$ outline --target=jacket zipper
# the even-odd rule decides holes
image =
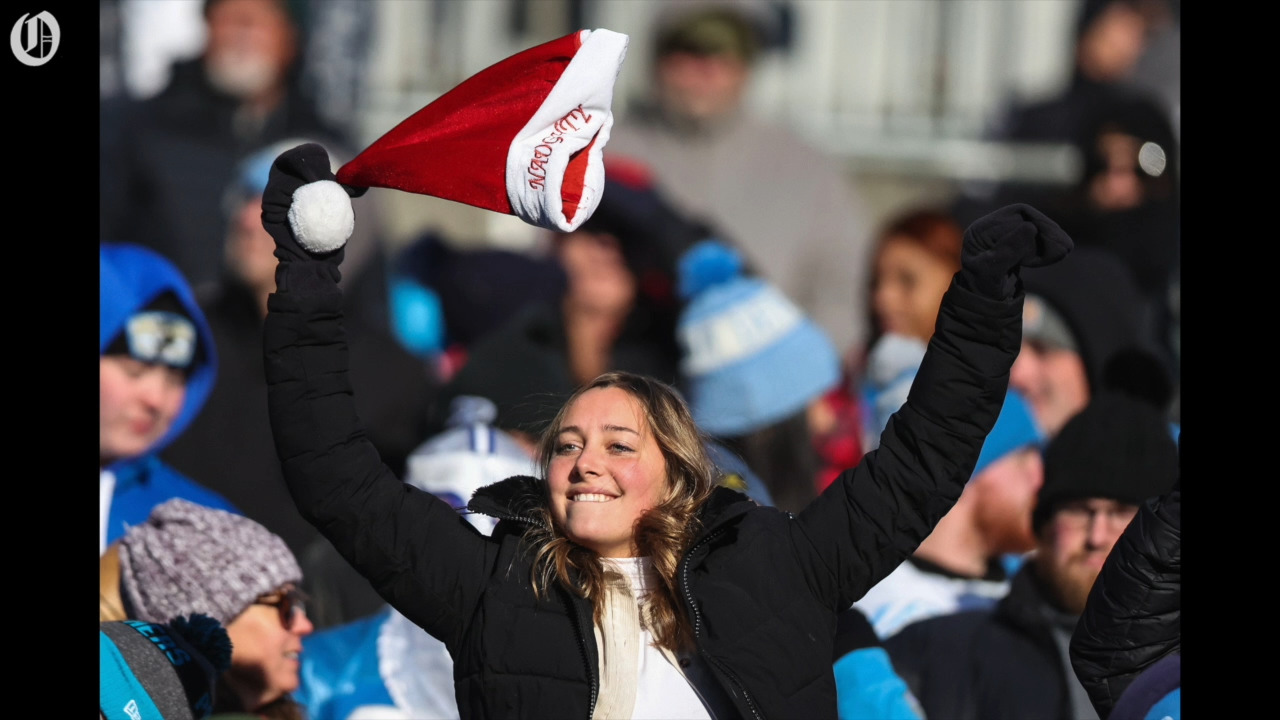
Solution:
[[[701,638],[701,614],[693,602],[689,584],[689,570],[690,560],[698,548],[722,534],[725,528],[722,527],[705,537],[693,546],[685,556],[681,576],[684,599],[693,614],[695,641]],[[753,717],[757,720],[763,720],[754,700],[738,678],[728,667],[705,651],[698,642],[698,653],[709,663],[729,677],[746,701]]]
[[[592,667],[586,645],[586,628],[593,628],[593,622],[589,622],[590,618],[584,618],[580,604],[576,602],[574,598],[566,592],[569,605],[573,610],[578,622],[579,632],[579,648],[590,679],[590,702],[587,720],[591,720],[598,700],[598,675],[597,668]],[[494,516],[500,519],[518,522],[542,528],[542,523],[532,517],[500,513]]]
[[[594,624],[590,617],[584,618],[581,606],[571,595],[569,599],[577,617],[579,628],[579,646],[584,662],[587,667],[590,680],[590,702],[587,720],[591,720],[594,715],[594,711],[598,698],[598,670],[591,661],[587,649],[585,628],[589,627],[594,631]]]

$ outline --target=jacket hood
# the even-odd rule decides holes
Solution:
[[[203,348],[188,378],[183,406],[168,432],[147,451],[156,452],[169,444],[185,430],[207,401],[215,380],[217,363],[213,335],[188,283],[172,263],[152,250],[132,244],[100,243],[100,355],[123,329],[129,317],[166,291],[172,291],[189,315],[197,330],[199,344]]]
[[[483,487],[475,491],[467,506],[468,510],[501,519],[513,520],[522,519],[526,522],[537,523],[535,518],[525,516],[523,508],[540,505],[546,501],[542,481],[530,476],[514,476]]]

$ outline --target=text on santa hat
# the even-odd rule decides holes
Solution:
[[[686,350],[685,369],[688,373],[698,374],[716,369],[751,356],[774,343],[802,322],[800,311],[774,288],[764,287],[753,296],[725,310],[680,329],[679,336]]]
[[[552,155],[553,151],[553,146],[564,142],[564,135],[568,132],[577,132],[580,128],[578,122],[584,127],[591,122],[592,117],[580,104],[554,123],[552,132],[533,148],[533,157],[528,166],[529,184],[530,189],[540,190],[544,189],[546,176],[545,165]]]

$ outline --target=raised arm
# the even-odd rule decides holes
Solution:
[[[905,403],[889,420],[877,449],[868,453],[856,467],[847,470],[798,516],[796,543],[798,556],[817,558],[813,575],[815,592],[842,608],[858,599],[910,555],[956,502],[976,463],[984,441],[995,422],[1007,391],[1010,368],[1020,348],[1023,298],[1019,269],[1055,263],[1071,252],[1072,240],[1050,219],[1026,204],[1009,205],[975,221],[965,232],[961,267],[942,301],[936,327]]]
[[[284,152],[273,164],[263,199],[263,225],[276,241],[276,292],[269,297],[264,332],[264,356],[271,426],[285,481],[299,510],[372,585],[391,605],[447,643],[459,617],[469,613],[494,554],[491,544],[445,502],[401,481],[384,465],[365,434],[354,407],[342,310],[342,294],[338,287],[344,245],[355,224],[350,198],[363,192],[336,183],[324,148],[310,143]],[[430,562],[421,556],[430,551]]]
[[[1070,644],[1070,658],[1074,670],[1100,717],[1106,718],[1124,692],[1141,673],[1166,657],[1180,652],[1180,480],[1168,493],[1148,500],[1125,530],[1108,556],[1091,590]]]

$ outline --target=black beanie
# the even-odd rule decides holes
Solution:
[[[1071,418],[1046,449],[1044,463],[1044,483],[1039,492],[1033,518],[1033,528],[1038,532],[1058,506],[1067,501],[1085,498],[1104,498],[1137,505],[1171,487],[1178,475],[1178,449],[1169,424],[1158,409],[1148,403],[1124,394],[1107,392],[1096,396],[1087,407]]]
[[[1090,388],[1096,393],[1103,388],[1103,378],[1107,362],[1118,351],[1139,344],[1141,336],[1143,299],[1131,272],[1116,255],[1104,249],[1077,246],[1068,258],[1049,266],[1024,269],[1021,275],[1027,294],[1035,296],[1052,307],[1067,325],[1085,367]],[[1028,303],[1028,308],[1035,308],[1034,303]]]
[[[121,720],[161,717],[171,720],[195,720],[209,716],[213,709],[219,674],[230,666],[232,645],[224,626],[211,617],[197,614],[175,616],[166,623],[151,623],[138,620],[100,622],[100,716],[106,720]]]

